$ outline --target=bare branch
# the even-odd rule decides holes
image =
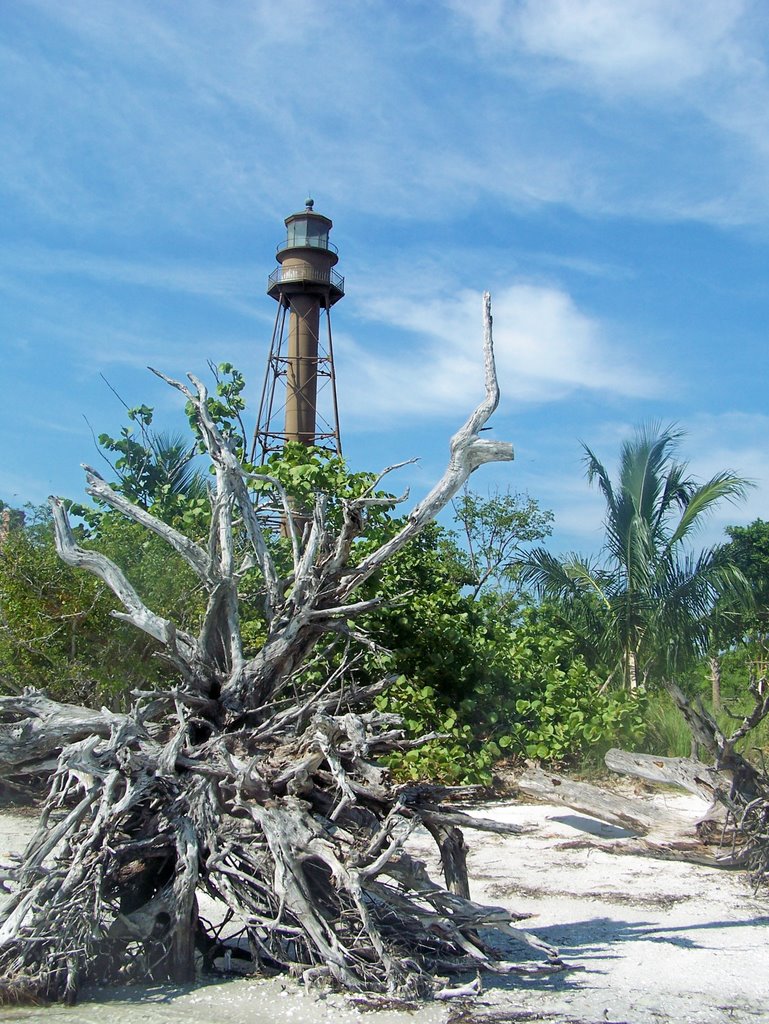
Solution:
[[[272,621],[276,608],[282,600],[282,591],[272,556],[269,551],[248,490],[240,464],[222,436],[208,409],[207,402],[208,393],[204,383],[192,374],[187,375],[196,389],[196,393],[182,383],[150,367],[151,372],[182,393],[194,407],[204,443],[213,462],[223,475],[217,478],[217,500],[226,500],[225,495],[233,497],[238,506],[249,541],[253,548],[265,582],[265,614],[268,622]]]
[[[365,498],[372,494],[386,476],[393,472],[410,465],[414,464],[419,460],[415,457],[390,465],[382,470],[370,486],[366,488],[360,498]]]
[[[100,475],[94,468],[84,464],[88,484],[87,493],[108,505],[128,518],[141,525],[163,539],[176,550],[204,583],[211,583],[210,566],[206,552],[196,543],[150,513],[129,501],[122,495],[116,492]]]
[[[515,457],[511,443],[480,438],[479,433],[498,405],[499,395],[493,348],[491,301],[489,293],[483,294],[485,397],[458,432],[451,438],[449,463],[443,475],[425,498],[409,513],[407,523],[397,535],[363,560],[358,566],[352,569],[344,592],[348,593],[363,582],[382,564],[409,541],[448,504],[453,496],[459,491],[473,471],[483,464],[496,461],[510,461]]]
[[[64,505],[59,498],[50,497],[54,521],[56,548],[61,558],[70,566],[86,569],[104,581],[127,609],[127,613],[113,613],[118,617],[130,622],[138,628],[163,643],[170,653],[190,665],[198,654],[197,643],[193,637],[181,631],[169,620],[153,612],[146,606],[120,569],[106,556],[97,552],[80,548],[75,541]]]
[[[288,494],[284,486],[277,478],[265,473],[243,473],[244,478],[255,481],[265,481],[269,482],[280,498],[286,528],[291,542],[294,570],[296,571],[300,558],[299,541],[292,507]]]
[[[329,608],[315,609],[310,612],[310,619],[334,618],[357,615],[374,609],[382,604],[385,598],[374,598],[372,599]]]

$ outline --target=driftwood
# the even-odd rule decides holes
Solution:
[[[680,815],[644,799],[628,797],[531,768],[518,780],[519,789],[535,798],[564,805],[608,823],[628,829],[635,835],[614,841],[599,840],[603,847],[619,853],[646,853],[653,856],[687,860],[719,867],[748,869],[757,887],[769,874],[769,778],[735,749],[738,742],[769,714],[769,700],[764,683],[751,678],[750,686],[755,706],[729,737],[724,735],[712,717],[702,707],[696,708],[672,681],[665,686],[685,716],[698,745],[712,755],[715,763],[708,765],[692,758],[672,758],[612,749],[604,756],[607,767],[617,773],[685,790],[710,802],[707,811],[696,821],[685,821]]]
[[[105,711],[98,712],[90,709],[49,700],[44,694],[29,692],[21,695],[0,698],[0,765],[2,769],[0,780],[0,796],[4,788],[9,791],[24,790],[31,780],[49,777],[56,768],[58,754],[66,745],[93,736],[108,738],[115,724],[126,722],[125,717]]]
[[[724,776],[717,770],[691,758],[665,757],[642,753],[629,752],[615,748],[608,751],[605,756],[606,766],[615,773],[636,777],[652,782],[676,786],[693,794],[714,802],[725,785]]]
[[[517,780],[518,788],[528,795],[544,801],[561,804],[617,827],[641,834],[652,832],[662,832],[674,830],[677,824],[676,817],[663,809],[657,808],[648,801],[616,794],[590,784],[574,781],[562,776],[535,768],[531,768]]]
[[[66,563],[89,570],[108,584],[123,606],[120,616],[159,641],[179,680],[169,692],[137,693],[134,709],[125,716],[57,706],[36,692],[0,701],[0,766],[7,772],[37,771],[59,755],[37,833],[7,879],[12,895],[0,921],[0,995],[6,998],[75,998],[82,983],[154,979],[191,980],[199,960],[211,964],[225,940],[246,948],[256,970],[297,972],[308,981],[324,976],[347,990],[405,996],[452,992],[440,976],[471,967],[502,972],[563,969],[556,950],[515,928],[516,914],[502,908],[480,906],[470,899],[461,826],[516,831],[463,815],[445,802],[450,792],[431,786],[395,786],[377,760],[384,754],[410,746],[396,717],[373,711],[373,700],[391,681],[360,687],[345,661],[320,687],[303,684],[301,670],[322,637],[343,644],[361,633],[353,622],[376,602],[356,599],[355,591],[446,505],[474,470],[485,462],[513,459],[512,446],[479,435],[498,402],[489,298],[484,296],[485,398],[452,440],[447,472],[391,540],[357,561],[354,540],[363,533],[368,509],[384,501],[372,488],[341,504],[341,526],[330,527],[327,497],[318,494],[311,516],[298,513],[278,482],[265,477],[280,508],[294,564],[281,573],[244,472],[210,414],[205,386],[190,375],[191,386],[165,378],[192,406],[215,473],[209,544],[198,544],[128,501],[87,467],[88,493],[164,539],[196,574],[209,598],[200,631],[194,636],[149,609],[116,564],[76,543],[62,502],[52,500],[58,551]],[[266,640],[257,653],[246,653],[239,629],[239,585],[246,573],[259,573]],[[406,848],[409,834],[417,827],[429,830],[441,860],[445,884],[438,884]],[[489,945],[488,929],[528,945],[543,963],[519,965]],[[197,909],[201,890],[216,899],[224,921],[205,922]]]

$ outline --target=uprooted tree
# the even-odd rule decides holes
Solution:
[[[109,586],[125,609],[115,614],[159,642],[176,678],[170,689],[137,693],[131,712],[120,714],[57,704],[36,691],[1,699],[0,765],[9,777],[53,772],[39,828],[10,877],[12,895],[0,921],[0,998],[75,998],[82,983],[139,979],[192,980],[196,969],[196,949],[211,963],[227,935],[245,945],[256,969],[327,977],[343,988],[374,993],[430,996],[441,990],[440,976],[478,966],[497,971],[561,970],[557,952],[513,925],[514,912],[477,905],[469,896],[462,825],[511,833],[518,829],[467,816],[450,805],[439,786],[394,786],[376,758],[409,745],[397,716],[374,710],[374,699],[390,682],[359,684],[344,658],[320,685],[303,683],[301,671],[323,638],[343,641],[356,633],[355,619],[377,603],[355,592],[445,506],[479,465],[513,459],[512,445],[479,436],[498,403],[489,296],[484,297],[485,398],[451,441],[449,465],[441,479],[388,541],[360,556],[367,515],[384,501],[374,485],[340,502],[341,516],[332,526],[327,495],[317,494],[310,514],[299,513],[279,481],[263,474],[252,481],[211,414],[206,387],[190,374],[191,386],[163,377],[190,402],[213,469],[210,537],[204,547],[118,493],[93,470],[86,469],[89,494],[164,540],[195,573],[207,595],[207,607],[197,636],[147,608],[122,571],[104,555],[77,545],[63,502],[53,499],[57,549],[65,562],[93,573]],[[239,620],[239,587],[246,574],[258,573],[266,639],[256,655],[245,655]],[[272,487],[290,545],[292,567],[281,575],[255,504],[253,484]],[[438,884],[403,846],[416,826],[426,827],[439,853],[445,884]],[[518,964],[488,944],[487,928],[534,946],[542,962]],[[213,896],[224,917],[211,923],[198,914],[198,894]]]
[[[690,727],[695,747],[707,761],[692,757],[668,757],[610,748],[605,757],[606,766],[612,771],[649,782],[680,788],[710,803],[698,821],[687,820],[678,813],[642,798],[622,796],[583,782],[577,782],[531,767],[518,781],[521,790],[531,796],[565,805],[631,832],[632,839],[618,841],[587,840],[588,845],[598,844],[615,853],[641,853],[665,859],[680,859],[717,867],[748,870],[756,890],[769,879],[769,775],[739,752],[738,746],[769,714],[769,691],[766,678],[751,676],[749,684],[754,706],[727,736],[702,705],[695,706],[672,679],[663,684]]]

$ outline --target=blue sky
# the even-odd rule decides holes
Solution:
[[[417,498],[442,469],[448,439],[481,392],[481,292],[492,291],[502,404],[493,422],[496,436],[515,443],[516,462],[479,471],[473,485],[526,490],[556,514],[554,550],[594,550],[600,541],[600,501],[583,480],[579,441],[585,441],[610,463],[635,423],[676,422],[687,431],[684,452],[700,478],[729,467],[756,481],[748,503],[716,517],[702,541],[719,539],[723,525],[768,517],[769,479],[766,324],[769,317],[769,8],[758,0],[293,0],[290,5],[253,1],[4,0],[0,17],[0,332],[5,400],[0,408],[0,497],[15,504],[83,492],[79,463],[97,460],[90,430],[118,432],[123,411],[101,376],[130,404],[154,404],[159,425],[183,426],[177,396],[145,371],[149,363],[176,377],[226,359],[248,374],[253,417],[276,308],[264,291],[286,215],[302,207],[309,190],[320,212],[332,217],[347,294],[333,312],[343,440],[352,467],[374,469],[415,455],[421,462],[401,476]]]

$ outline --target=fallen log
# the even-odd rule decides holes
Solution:
[[[604,822],[642,835],[651,832],[675,831],[680,823],[676,816],[644,800],[615,794],[590,784],[574,781],[564,776],[547,772],[531,766],[516,782],[521,791],[542,801],[564,805]]]
[[[596,838],[573,840],[570,845],[596,845],[615,853],[642,853],[663,859],[679,859],[721,868],[743,868],[749,871],[756,887],[769,875],[769,783],[763,774],[733,749],[736,739],[746,734],[745,723],[761,721],[769,706],[763,694],[757,694],[759,711],[750,713],[733,737],[725,738],[709,715],[690,707],[681,691],[675,688],[676,700],[687,705],[688,718],[695,723],[697,736],[708,741],[702,745],[717,752],[717,764],[710,766],[691,758],[676,758],[612,749],[604,756],[607,767],[620,774],[682,789],[708,802],[708,808],[694,820],[644,799],[627,796],[531,767],[517,780],[521,791],[538,799],[566,806],[604,822],[631,830],[632,836],[611,840]]]
[[[540,800],[565,806],[593,818],[629,831],[630,835],[614,838],[592,836],[568,841],[562,845],[568,847],[597,846],[609,852],[620,854],[643,854],[661,859],[684,860],[695,863],[726,868],[742,866],[737,857],[709,848],[700,835],[700,820],[688,820],[643,798],[628,797],[535,768],[529,768],[516,782],[521,791]]]
[[[643,779],[647,781],[675,786],[712,802],[718,801],[720,794],[728,793],[732,787],[732,780],[725,777],[723,773],[691,758],[658,756],[650,754],[624,751],[618,748],[612,748],[605,754],[605,764],[610,770],[620,774]]]

